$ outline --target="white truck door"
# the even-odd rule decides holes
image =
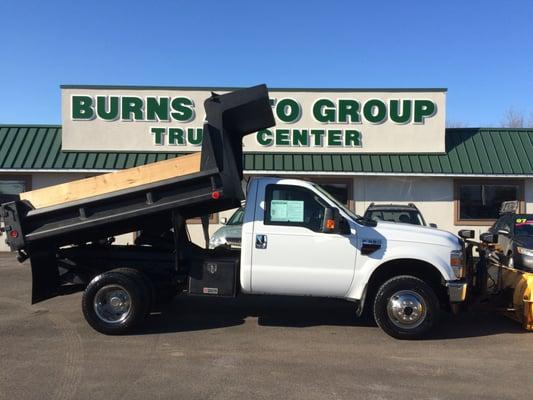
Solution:
[[[353,279],[356,255],[355,236],[326,233],[321,232],[324,209],[328,204],[321,195],[307,187],[272,183],[260,182],[257,199],[265,199],[256,203],[255,218],[253,225],[253,232],[251,266],[251,292],[256,293],[342,297],[347,293]]]

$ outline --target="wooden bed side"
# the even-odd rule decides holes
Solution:
[[[199,152],[191,154],[157,162],[116,172],[104,174],[92,177],[21,193],[19,199],[29,201],[36,208],[41,208],[83,199],[146,184],[184,175],[200,172],[200,164],[201,154]]]

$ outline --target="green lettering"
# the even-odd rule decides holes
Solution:
[[[290,145],[289,130],[287,129],[277,129],[276,132],[276,144],[286,146]]]
[[[428,100],[414,100],[414,123],[424,123],[424,119],[431,117],[435,114],[436,110],[436,105],[432,101]]]
[[[109,98],[105,96],[97,96],[97,104],[96,108],[98,117],[102,119],[102,120],[111,121],[115,120],[119,118],[119,98],[116,96],[110,96]],[[109,105],[109,110],[107,109]]]
[[[363,108],[363,112],[365,119],[369,122],[378,124],[383,122],[386,118],[387,114],[387,109],[385,104],[380,100],[374,99],[366,102]]]
[[[166,132],[165,128],[151,128],[151,133],[154,134],[154,141],[156,145],[164,145],[164,136]]]
[[[122,111],[121,115],[123,120],[128,120],[132,119],[131,116],[133,113],[133,120],[143,120],[143,99],[136,97],[122,97]]]
[[[340,130],[329,130],[328,133],[328,146],[342,146],[342,131]]]
[[[183,129],[181,128],[169,128],[168,131],[168,137],[169,145],[185,145],[185,139],[184,135],[185,133]]]
[[[315,119],[319,122],[335,122],[335,104],[331,100],[327,99],[318,99],[313,106],[313,115]]]
[[[257,132],[256,139],[259,144],[263,146],[271,146],[273,143],[272,137],[272,133],[269,129],[264,129]]]
[[[412,100],[403,100],[401,108],[402,114],[400,115],[400,100],[390,100],[390,117],[392,121],[396,123],[403,124],[409,122],[411,115],[411,110]]]
[[[355,130],[346,130],[345,133],[345,146],[348,146],[357,147],[361,146],[361,134],[359,131]]]
[[[169,119],[169,98],[167,97],[155,98],[157,97],[146,97],[146,116],[147,120],[153,121],[157,120],[168,121]]]
[[[293,123],[299,120],[301,116],[301,108],[299,104],[295,100],[288,98],[280,100],[277,104],[276,109],[276,114],[278,118],[282,121],[286,123]]]
[[[355,123],[360,123],[360,118],[359,111],[360,105],[357,101],[348,99],[341,99],[338,101],[339,107],[339,112],[338,110],[339,118],[339,122],[350,123],[348,122]]]
[[[313,144],[316,146],[322,146],[323,137],[325,133],[325,131],[323,130],[311,130],[310,133],[314,138]]]
[[[189,144],[196,145],[200,145],[202,141],[203,135],[203,129],[201,128],[188,128],[187,131],[187,139]]]
[[[301,130],[294,129],[293,131],[292,138],[292,145],[295,146],[308,146],[309,144],[308,130],[307,129]]]
[[[94,118],[93,98],[89,96],[72,96],[72,119],[79,119],[90,120]]]
[[[177,97],[172,100],[171,105],[171,109],[175,111],[171,113],[172,118],[178,121],[183,122],[191,121],[194,117],[194,111],[193,104],[192,100],[186,97]]]

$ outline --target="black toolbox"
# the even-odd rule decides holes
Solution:
[[[214,258],[212,259],[195,260],[190,267],[189,274],[188,288],[189,294],[200,295],[230,297],[234,297],[236,294],[238,267],[239,261],[235,258]]]

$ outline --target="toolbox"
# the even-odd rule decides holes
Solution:
[[[211,259],[195,260],[190,267],[188,287],[189,294],[198,295],[232,297],[236,296],[236,280],[238,269],[238,260],[234,258],[217,258]]]

